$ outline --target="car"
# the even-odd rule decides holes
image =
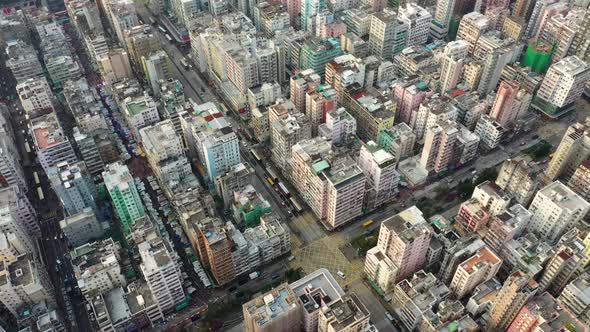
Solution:
[[[237,290],[237,286],[233,286],[229,288],[228,291],[231,293]]]
[[[346,276],[342,271],[338,270],[337,272],[338,276],[339,276],[343,279],[346,279]]]
[[[277,273],[273,273],[271,277],[273,279],[277,279],[281,276]]]
[[[538,139],[539,137],[539,135],[536,135],[532,136],[532,139]]]
[[[520,143],[520,146],[522,146],[526,145],[526,141],[525,143],[524,141]]]
[[[281,207],[285,208],[286,206],[285,202],[281,202]]]

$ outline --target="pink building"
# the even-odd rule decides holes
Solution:
[[[479,203],[476,199],[472,198],[467,201],[461,204],[459,211],[455,219],[457,223],[461,228],[467,232],[476,232],[487,225],[490,215]]]
[[[532,97],[532,96],[521,89],[518,83],[513,81],[502,81],[498,89],[495,100],[490,113],[490,118],[498,122],[504,127],[511,125],[515,120],[528,111]]]
[[[301,4],[300,0],[282,0],[285,4],[286,2],[287,9],[288,15],[289,13],[290,22],[291,26],[296,28],[299,27],[300,23],[300,16]]]
[[[414,128],[417,113],[420,105],[424,99],[435,94],[428,87],[426,83],[425,83],[415,78],[402,83],[398,83],[393,87],[394,97],[397,102],[396,117],[396,122],[403,122],[407,124],[412,128]]]
[[[321,32],[321,38],[325,38],[330,37],[339,38],[339,37],[347,32],[347,26],[343,23],[332,23],[323,26]]]

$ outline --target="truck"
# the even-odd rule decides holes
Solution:
[[[250,273],[249,276],[250,279],[253,280],[259,277],[260,275],[261,274],[257,271]]]

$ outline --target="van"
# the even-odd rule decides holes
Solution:
[[[343,279],[347,278],[346,277],[346,276],[343,272],[339,270],[338,272],[337,270],[337,274]]]

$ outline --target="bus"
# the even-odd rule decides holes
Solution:
[[[272,166],[268,166],[266,169],[266,171],[272,180],[273,179],[275,181],[279,180],[276,172]]]
[[[158,28],[162,33],[166,33],[166,32],[165,28],[161,25],[159,25]]]
[[[180,61],[180,62],[183,66],[185,69],[189,69],[189,65],[186,58],[184,56]]]
[[[369,220],[365,222],[362,225],[362,227],[366,228],[374,223],[374,221],[373,220]]]
[[[40,184],[40,180],[39,179],[38,174],[35,170],[35,172],[33,172],[33,176],[35,181],[35,184],[38,184],[36,185]]]
[[[295,211],[299,213],[300,212],[303,210],[301,206],[295,198],[296,197],[292,197],[289,199],[295,210]]]
[[[267,181],[271,186],[274,186],[274,181],[269,177],[268,176]]]
[[[39,187],[37,188],[37,192],[39,199],[39,200],[43,201],[44,199],[44,195],[43,191],[41,187]]]
[[[150,22],[152,25],[156,25],[156,22],[153,17],[149,17]]]
[[[257,150],[254,148],[252,148],[251,151],[251,153],[254,157],[257,162],[260,162],[261,160],[261,159],[258,154]]]
[[[165,35],[166,39],[170,42],[172,42],[172,39],[169,34],[166,33]]]
[[[290,198],[291,194],[290,193],[286,187],[282,182],[278,182],[278,186],[280,190],[285,197]]]

